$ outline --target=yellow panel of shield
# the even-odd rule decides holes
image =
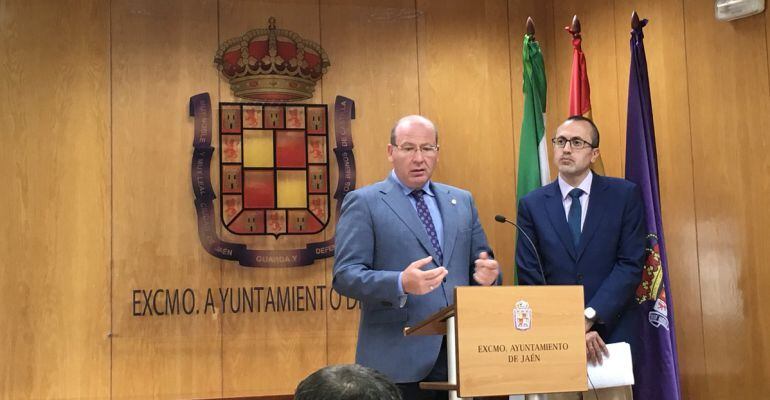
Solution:
[[[244,133],[244,167],[273,167],[274,163],[273,156],[273,133],[269,130],[246,130]]]
[[[307,208],[307,192],[306,171],[302,170],[277,170],[277,208]]]

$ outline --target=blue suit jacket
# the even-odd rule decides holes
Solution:
[[[398,278],[401,271],[414,261],[431,255],[435,261],[423,269],[436,268],[437,259],[427,234],[414,208],[394,179],[390,177],[384,181],[350,192],[343,201],[340,218],[336,230],[336,245],[333,286],[340,294],[362,301],[356,357],[356,363],[379,370],[396,382],[417,382],[426,377],[437,359],[442,341],[442,336],[403,336],[403,327],[414,326],[433,313],[454,302],[454,286],[472,284],[473,264],[483,250],[491,253],[470,192],[438,183],[430,184],[443,220],[443,243],[444,265],[448,270],[446,281],[441,287],[425,295],[408,295],[404,307],[399,307]]]
[[[579,244],[575,248],[567,221],[557,180],[532,192],[520,200],[518,210],[518,224],[531,238],[540,255],[547,283],[558,285],[584,285],[585,306],[594,308],[600,322],[593,327],[607,343],[626,341],[635,347],[638,329],[636,312],[630,312],[634,302],[635,291],[641,280],[642,268],[645,252],[642,200],[638,187],[629,181],[594,174],[587,213]],[[525,238],[519,237],[516,254],[520,284],[531,285],[543,283],[534,253]]]

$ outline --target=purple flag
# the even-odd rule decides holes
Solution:
[[[681,399],[674,327],[674,319],[668,272],[668,267],[661,218],[656,148],[648,73],[644,46],[642,28],[648,23],[645,18],[632,30],[630,42],[631,54],[627,123],[626,162],[625,178],[639,185],[644,200],[647,238],[647,257],[645,261],[642,281],[637,290],[636,297],[641,318],[640,336],[634,362],[635,377],[634,398],[644,400],[650,399],[663,400]]]

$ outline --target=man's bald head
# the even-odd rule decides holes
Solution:
[[[436,137],[436,143],[438,143],[438,133],[433,122],[426,118],[422,116],[418,115],[410,115],[400,118],[393,127],[391,131],[390,138],[390,144],[395,145],[397,144],[397,134],[405,130],[408,130],[411,126],[416,125],[420,125],[424,126],[428,128],[434,132]]]

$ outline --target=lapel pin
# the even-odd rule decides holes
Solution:
[[[456,205],[457,203],[456,199],[452,198],[454,199],[451,199],[451,203],[452,205]]]

